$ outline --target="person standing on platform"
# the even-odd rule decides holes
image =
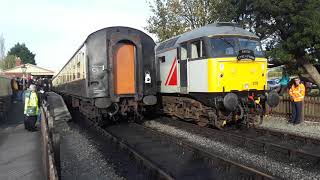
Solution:
[[[30,131],[35,131],[36,129],[35,125],[36,123],[39,112],[39,99],[36,90],[36,86],[32,84],[31,84],[29,88],[29,90],[25,91],[24,96],[24,114],[25,116],[24,121],[25,129],[29,130]]]
[[[305,86],[301,83],[299,78],[295,78],[294,80],[294,84],[291,87],[289,91],[290,96],[292,101],[292,116],[291,120],[289,120],[290,123],[297,124],[301,123],[302,112],[304,96],[305,96]]]
[[[12,79],[11,81],[11,85],[13,94],[12,97],[12,101],[15,103],[17,99],[18,95],[18,84],[16,79]]]

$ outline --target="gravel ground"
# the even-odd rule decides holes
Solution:
[[[320,173],[317,169],[313,171],[307,171],[303,169],[295,167],[291,164],[288,164],[276,161],[267,156],[263,156],[252,153],[245,150],[241,148],[234,147],[230,145],[224,144],[220,142],[200,136],[196,134],[192,134],[181,129],[161,123],[160,120],[155,120],[151,121],[145,122],[145,126],[149,127],[164,133],[177,137],[194,144],[207,149],[217,154],[232,160],[237,161],[244,164],[248,164],[250,166],[257,167],[260,169],[270,173],[281,178],[288,179],[320,179]]]
[[[104,158],[103,154],[97,149],[93,141],[83,133],[79,132],[77,128],[73,127],[65,131],[64,137],[60,147],[61,147],[61,176],[63,180],[84,179],[108,179],[119,180],[125,179],[117,174],[112,163],[108,162],[108,160]]]
[[[266,116],[263,122],[259,127],[266,129],[268,129],[282,131],[298,135],[308,137],[316,138],[320,138],[320,123],[314,122],[309,122],[307,121],[297,125],[289,124],[287,118],[282,117]]]
[[[72,122],[61,124],[59,125],[60,133],[62,137],[60,148],[61,160],[61,180],[81,180],[90,179],[94,180],[107,179],[113,180],[132,179],[134,180],[147,179],[146,176],[139,168],[128,154],[114,144],[110,142],[104,137],[96,132],[93,128],[86,125],[79,121],[76,123]]]

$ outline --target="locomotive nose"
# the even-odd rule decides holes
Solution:
[[[233,93],[229,93],[224,97],[223,102],[225,108],[230,111],[234,111],[237,107],[239,103],[238,96],[235,94]]]

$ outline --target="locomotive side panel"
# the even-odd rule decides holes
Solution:
[[[189,67],[188,80],[189,78],[189,85],[188,92],[207,92],[208,90],[208,60],[206,59],[202,59],[204,60],[197,60],[191,61],[188,63]]]
[[[177,55],[177,50],[175,49],[171,49],[171,50],[161,53],[157,55],[157,60],[159,64],[160,73],[159,74],[161,83],[160,90],[161,93],[176,93],[180,92],[180,63],[178,62]]]

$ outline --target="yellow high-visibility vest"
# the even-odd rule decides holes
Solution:
[[[305,94],[305,87],[301,82],[298,86],[292,85],[292,86],[289,91],[290,96],[293,98],[294,102],[298,102],[303,101]]]
[[[25,94],[25,99],[24,114],[28,116],[37,116],[39,112],[38,101],[37,93],[35,92],[26,91]]]

